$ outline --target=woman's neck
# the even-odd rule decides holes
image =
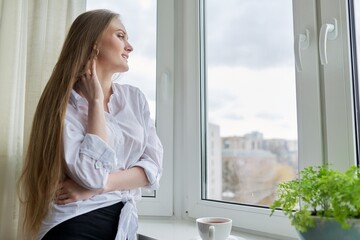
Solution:
[[[105,71],[99,66],[97,66],[96,72],[102,88],[104,96],[104,108],[106,105],[106,110],[107,108],[107,104],[109,101],[110,97],[112,94],[112,79],[113,73],[106,71]]]

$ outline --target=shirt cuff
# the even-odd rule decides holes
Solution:
[[[80,154],[82,154],[90,157],[94,159],[95,161],[94,165],[95,169],[99,169],[103,168],[106,170],[110,171],[112,170],[114,166],[115,154],[114,150],[105,142],[99,137],[97,135],[91,134],[86,134],[83,142],[81,145],[80,150]]]
[[[154,190],[158,189],[160,184],[159,185],[161,174],[161,173],[157,165],[153,162],[145,160],[141,160],[134,165],[135,166],[141,167],[143,168],[149,182],[149,185],[145,186],[145,188],[149,188]]]

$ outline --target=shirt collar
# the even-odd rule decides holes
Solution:
[[[73,89],[71,91],[70,99],[69,101],[71,105],[77,109],[78,107],[78,103],[82,97]]]

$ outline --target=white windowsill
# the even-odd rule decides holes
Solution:
[[[168,219],[155,219],[145,218],[139,217],[139,228],[138,233],[145,236],[160,240],[200,240],[196,227],[195,221],[180,220]],[[247,233],[240,232],[236,231],[232,231],[231,235],[235,237],[229,239],[238,240],[235,236],[239,238],[239,240],[278,240],[270,237],[259,236]]]

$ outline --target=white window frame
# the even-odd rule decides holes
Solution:
[[[157,0],[157,30],[156,71],[156,121],[157,133],[162,143],[164,149],[163,168],[163,174],[160,183],[160,189],[156,190],[155,197],[143,197],[137,204],[138,212],[140,216],[173,216],[173,166],[174,130],[173,126],[174,120],[174,0]]]
[[[309,28],[310,38],[310,47],[302,52],[303,64],[303,71],[296,73],[299,143],[299,165],[301,169],[310,165],[321,165],[328,162],[338,169],[342,170],[355,163],[356,155],[352,84],[347,29],[347,2],[336,0],[293,0],[294,12],[294,31],[295,37]],[[201,123],[201,78],[205,76],[200,64],[202,58],[200,50],[200,36],[201,32],[199,27],[201,2],[192,0],[184,0],[179,3],[180,7],[176,12],[181,16],[177,18],[177,26],[182,26],[177,33],[182,42],[178,47],[182,50],[177,52],[180,70],[176,76],[181,83],[177,83],[181,87],[174,92],[181,97],[176,97],[175,107],[182,107],[176,110],[175,114],[176,118],[175,132],[182,135],[176,135],[176,141],[180,143],[175,150],[175,165],[182,161],[182,168],[176,170],[181,172],[183,178],[177,177],[176,181],[183,181],[185,197],[182,216],[193,218],[205,216],[225,216],[233,219],[233,226],[240,229],[265,233],[269,235],[285,237],[297,237],[296,232],[282,212],[278,211],[270,218],[270,210],[266,208],[258,208],[206,200],[201,199],[201,133],[205,130]],[[329,65],[323,66],[319,63],[318,36],[321,25],[317,25],[320,9],[322,18],[320,23],[333,16],[339,18],[339,38],[328,44],[328,51]],[[334,73],[334,69],[342,68],[343,71]],[[344,57],[339,59],[339,55]]]
[[[334,40],[328,40],[327,48],[328,60],[328,64],[324,65],[320,65],[322,68],[322,83],[324,86],[324,126],[326,146],[325,151],[325,158],[329,164],[340,170],[344,170],[351,166],[356,164],[356,149],[355,132],[353,91],[351,57],[349,42],[349,26],[348,20],[349,15],[347,11],[348,5],[348,1],[331,0],[331,2],[325,0],[321,0],[321,24],[332,23],[334,18],[337,19],[338,31],[338,37]],[[343,58],[338,57],[343,55]]]

